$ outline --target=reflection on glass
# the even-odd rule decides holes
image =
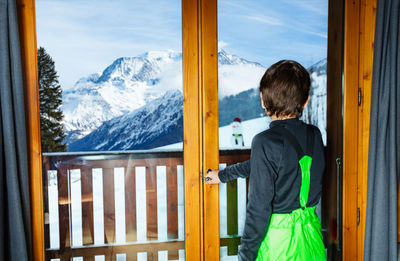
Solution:
[[[46,107],[42,111],[43,120],[50,117],[51,121],[63,127],[65,138],[60,140],[67,145],[68,152],[85,151],[118,151],[154,149],[183,141],[182,57],[181,49],[181,2],[176,0],[162,1],[108,1],[102,0],[95,3],[87,0],[76,2],[57,0],[37,0],[37,16],[38,46],[42,46],[40,69],[40,86],[44,88],[40,95],[41,103],[46,104],[55,100],[60,101],[57,108],[64,116],[60,117],[51,116],[55,113]],[[55,136],[42,134],[43,152],[57,152],[51,146],[43,146],[48,142],[55,142]],[[43,134],[56,128],[50,123],[42,128]],[[51,65],[53,70],[51,75],[47,74],[46,67]],[[55,86],[61,87],[61,90],[55,90]]]
[[[56,108],[41,106],[42,123],[41,127],[44,170],[44,199],[46,260],[184,260],[184,193],[182,148],[183,126],[181,1],[174,0],[162,1],[121,0],[117,1],[92,1],[36,0],[38,46],[44,47],[38,51],[39,62],[40,102],[44,105],[57,101]],[[63,130],[57,136],[49,135],[57,130]],[[65,149],[57,149],[56,143]]]
[[[284,0],[274,1],[238,1],[218,0],[218,66],[219,116],[219,142],[220,154],[225,150],[241,150],[249,159],[252,139],[257,134],[269,128],[270,118],[266,116],[262,108],[258,89],[260,80],[266,69],[271,65],[283,59],[297,60],[309,71],[312,80],[311,99],[303,113],[302,120],[318,126],[322,133],[324,144],[326,144],[326,69],[328,0],[288,1]],[[225,184],[220,184],[220,214],[221,260],[236,260],[237,252],[244,226],[247,190],[246,180],[238,179]],[[228,160],[221,158],[221,169],[231,164],[245,160],[242,156]]]
[[[184,231],[183,156],[182,152],[153,152],[149,153],[121,153],[116,156],[103,154],[103,160],[86,160],[84,154],[76,155],[44,154],[44,171],[48,174],[45,183],[45,200],[48,204],[46,227],[46,257],[50,259],[61,257],[95,256],[96,260],[108,259],[114,255],[118,261],[137,257],[140,260],[146,260],[146,256],[154,257],[158,256],[158,260],[184,260]],[[68,248],[72,249],[65,252]]]

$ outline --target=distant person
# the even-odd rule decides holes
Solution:
[[[316,127],[305,123],[299,120],[303,110],[308,103],[311,83],[309,74],[305,68],[295,61],[283,60],[272,65],[265,73],[260,82],[260,89],[261,105],[272,120],[269,129],[256,135],[251,143],[251,160],[229,166],[221,171],[215,170],[210,172],[206,175],[212,179],[206,184],[217,184],[241,177],[250,177],[250,183],[244,230],[238,255],[240,260],[269,260],[273,261],[286,260],[326,260],[325,248],[322,239],[320,222],[315,212],[321,193],[321,182],[325,166],[323,145],[320,130]]]
[[[243,132],[242,127],[241,120],[239,117],[235,117],[232,123],[231,122],[232,132],[231,143],[231,147],[236,148],[241,148],[245,146],[244,143]]]

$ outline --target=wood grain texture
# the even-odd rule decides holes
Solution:
[[[226,195],[227,201],[227,231],[228,236],[237,236],[238,234],[238,196],[237,185],[237,181],[236,179],[228,182],[227,185]],[[228,255],[237,255],[238,251],[238,245],[236,244],[228,244]]]
[[[200,79],[199,30],[199,0],[182,0],[182,21],[183,83],[183,94],[184,102],[183,106],[184,116],[184,171],[185,187],[184,191],[185,195],[185,252],[186,260],[203,260],[203,247],[202,240],[203,236],[202,225],[203,221],[202,204],[202,184],[200,171],[201,169],[201,132],[200,117],[201,113],[200,106]]]
[[[359,81],[359,87],[362,92],[361,106],[359,106],[358,111],[359,115],[358,130],[359,143],[358,144],[358,205],[360,209],[360,220],[358,232],[358,260],[362,260],[364,247],[365,225],[367,198],[368,161],[370,117],[371,96],[372,80],[373,58],[375,28],[376,6],[376,0],[361,0],[360,21],[360,34],[359,73],[358,77]]]
[[[26,126],[27,130],[28,162],[30,181],[30,191],[32,227],[32,244],[33,242],[32,254],[33,260],[44,260],[45,256],[44,247],[44,230],[42,172],[40,128],[39,100],[39,96],[37,66],[37,55],[35,9],[35,0],[17,0],[17,6],[19,30],[22,70],[24,85]]]
[[[344,77],[343,138],[343,231],[343,260],[358,260],[357,249],[358,244],[357,229],[357,195],[358,179],[357,181],[358,169],[358,99],[358,90],[359,84],[358,80],[359,68],[359,45],[360,11],[360,0],[345,0],[344,55]]]
[[[57,177],[58,188],[59,216],[59,227],[60,247],[60,251],[64,251],[67,248],[71,246],[70,238],[71,238],[69,226],[70,226],[70,205],[69,192],[68,190],[70,185],[69,182],[70,182],[68,170],[66,168],[62,168],[58,170]]]
[[[137,240],[137,231],[136,224],[137,220],[136,205],[136,189],[135,172],[135,168],[133,164],[129,164],[125,174],[125,198],[126,232],[126,242],[132,242]]]
[[[82,227],[83,245],[90,245],[94,243],[93,210],[93,204],[92,173],[92,169],[87,167],[82,167],[81,172],[81,194],[82,203],[81,201],[82,207]]]
[[[115,201],[114,178],[114,168],[104,168],[103,171],[103,200],[104,222],[104,229],[105,237],[104,242],[107,244],[113,243],[116,241],[115,234]]]
[[[105,260],[115,260],[116,254],[123,253],[128,253],[130,258],[125,260],[131,261],[132,260],[136,260],[136,256],[138,252],[147,252],[147,260],[157,260],[158,251],[162,250],[173,251],[184,248],[184,241],[170,241],[168,242],[140,243],[129,243],[121,245],[116,245],[112,247],[108,246],[101,246],[90,248],[83,248],[79,247],[75,248],[69,248],[62,252],[59,250],[55,250],[53,249],[48,251],[48,256],[52,259],[59,258],[62,260],[71,260],[71,257],[92,257],[96,255],[105,255]],[[191,261],[194,259],[188,259]]]
[[[217,0],[201,0],[201,49],[202,103],[202,110],[203,158],[203,173],[206,173],[207,169],[218,169],[219,163],[219,146],[218,133],[219,123],[218,116],[219,112],[218,107],[218,58],[217,35]],[[218,185],[204,185],[204,260],[218,260],[220,255],[219,238],[219,189]]]
[[[177,168],[176,166],[168,166],[167,169],[167,227],[168,239],[178,239],[178,195]]]
[[[156,166],[147,166],[146,169],[146,203],[147,215],[146,213],[147,221],[147,240],[158,240],[157,213],[157,185]]]

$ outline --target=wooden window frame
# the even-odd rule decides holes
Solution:
[[[219,237],[218,200],[207,200],[218,198],[218,186],[205,186],[202,181],[202,174],[208,168],[218,168],[218,132],[217,47],[217,0],[182,0],[182,29],[184,104],[184,121],[191,123],[184,125],[185,211],[185,244],[186,260],[219,260]],[[344,20],[344,32],[343,115],[343,260],[362,260],[365,219],[370,98],[376,0],[344,0],[345,9]],[[33,260],[45,260],[44,238],[42,171],[40,138],[38,78],[37,74],[35,4],[35,0],[17,0],[18,16],[25,96],[30,184],[33,254]],[[362,95],[362,104],[358,106],[358,94],[360,88]],[[328,60],[328,70],[338,65],[336,60],[333,64]],[[361,220],[357,223],[357,209],[361,209]],[[334,135],[340,131],[336,129]],[[190,134],[190,143],[187,138]]]
[[[218,216],[209,213],[218,213],[218,204],[208,200],[203,213],[203,190],[207,190],[207,195],[219,195],[216,187],[204,186],[201,173],[203,166],[215,169],[218,165],[218,135],[214,135],[218,130],[218,93],[212,91],[217,85],[217,25],[216,0],[182,0],[182,33],[184,108],[184,121],[191,124],[184,124],[185,215],[185,246],[186,260],[203,260],[219,256],[219,225]],[[35,0],[17,0],[18,16],[25,96],[27,132],[28,142],[32,225],[33,260],[45,260],[42,172],[42,166],[40,136],[40,121],[37,58],[36,24],[35,15]],[[204,221],[207,221],[208,232],[204,234],[203,227]],[[203,247],[204,238],[207,243],[206,248]],[[204,218],[205,212],[209,218]]]
[[[364,240],[366,209],[368,168],[369,124],[370,112],[373,56],[373,49],[375,28],[376,6],[377,0],[345,0],[344,41],[344,80],[343,84],[344,90],[343,125],[343,235],[343,260],[363,260]]]

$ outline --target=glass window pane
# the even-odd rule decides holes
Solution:
[[[123,0],[115,1],[91,1],[37,0],[36,4],[42,144],[44,171],[44,198],[46,259],[107,260],[184,260],[184,219],[183,132],[183,107],[181,1],[174,0],[164,1]]]
[[[250,158],[250,149],[252,140],[255,135],[269,128],[271,120],[262,109],[259,93],[259,82],[267,68],[280,60],[285,59],[299,61],[309,72],[312,80],[311,99],[303,113],[302,120],[318,126],[322,133],[324,144],[326,144],[326,68],[327,46],[328,0],[288,1],[284,0],[272,1],[238,1],[218,0],[218,52],[219,128],[220,168]],[[220,184],[220,218],[221,260],[235,260],[238,249],[239,239],[243,232],[245,217],[247,186],[248,180],[239,178],[226,184]]]

